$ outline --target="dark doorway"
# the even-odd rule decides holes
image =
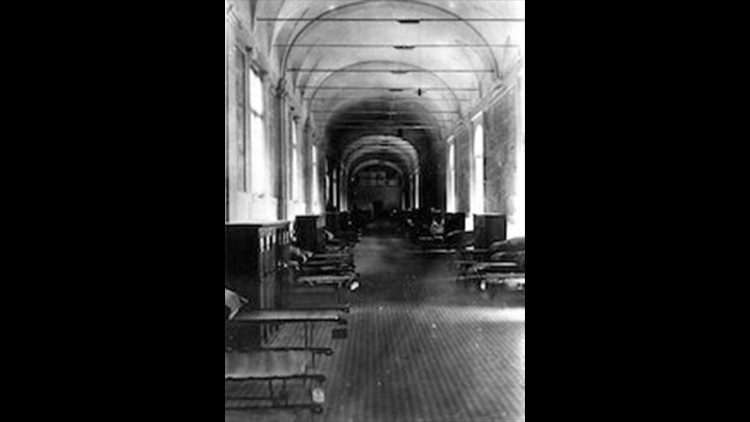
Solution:
[[[382,218],[383,216],[383,201],[373,201],[373,213],[375,218]]]

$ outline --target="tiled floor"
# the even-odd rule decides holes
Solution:
[[[422,256],[405,239],[382,237],[365,237],[356,248],[355,262],[362,277],[361,288],[351,300],[353,307],[349,316],[349,339],[332,341],[329,328],[317,330],[316,343],[335,348],[334,357],[323,357],[318,366],[327,375],[325,412],[315,416],[310,411],[284,411],[225,412],[225,421],[308,421],[525,421],[525,292],[500,292],[492,301],[487,295],[457,283],[448,267],[449,257],[444,255]],[[299,330],[287,325],[276,340],[280,344],[298,343]]]

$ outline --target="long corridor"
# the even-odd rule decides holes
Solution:
[[[335,347],[335,356],[322,358],[318,365],[327,376],[325,413],[316,416],[308,411],[271,410],[248,413],[225,411],[225,421],[273,420],[288,421],[318,420],[329,421],[525,421],[525,292],[502,291],[492,299],[485,293],[456,282],[454,272],[450,270],[451,255],[423,255],[405,239],[385,236],[367,236],[355,247],[355,261],[362,276],[360,289],[351,295],[352,312],[348,316],[349,339],[332,341],[330,327],[319,327],[316,333],[316,344]],[[276,344],[296,344],[302,329],[285,326],[276,340]]]

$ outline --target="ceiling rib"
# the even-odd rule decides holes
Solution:
[[[457,91],[478,91],[478,88],[452,88],[447,86],[443,87],[419,88],[416,93],[418,94],[420,98],[427,100],[433,100],[430,98],[421,97],[423,93],[432,92],[449,92],[453,97],[452,101],[443,98],[444,101],[450,101],[451,104],[461,104],[462,99],[457,96]],[[372,91],[384,91],[393,92],[391,93],[408,91],[408,88],[400,87],[368,87],[346,86],[345,85],[344,90],[357,91],[357,90]],[[313,97],[306,97],[305,99],[315,98],[320,92],[328,90],[336,90],[338,87],[322,86],[317,86],[312,96]],[[465,99],[466,103],[472,99]],[[396,99],[396,97],[392,95],[392,99]],[[443,81],[439,77],[438,80]],[[391,107],[394,103],[390,103]]]
[[[265,2],[302,2],[306,3],[317,2],[325,2],[330,3],[338,0],[262,0]],[[461,2],[470,2],[491,3],[498,2],[496,3],[515,2],[524,2],[527,0],[461,0]],[[432,0],[433,2],[440,1],[448,2],[456,0]],[[247,1],[245,0],[229,0],[232,1]],[[348,1],[346,0],[340,0],[343,1]]]
[[[264,22],[396,22],[400,24],[419,24],[425,22],[525,22],[525,18],[512,17],[508,18],[438,18],[433,17],[407,18],[368,17],[355,18],[355,17],[330,18],[322,17],[317,18],[287,17],[274,18],[266,17],[258,17],[255,21]]]
[[[373,119],[369,120],[357,119],[346,119],[344,120],[337,120],[337,123],[345,124],[356,123],[375,123],[373,124],[388,123],[411,124],[421,125],[424,122],[412,120],[407,120],[401,119],[396,121],[388,120],[383,120]],[[452,122],[456,119],[430,119],[431,121],[438,122]]]
[[[504,48],[517,48],[521,46],[518,44],[413,44],[405,45],[383,44],[294,44],[274,44],[274,47],[286,47],[293,48],[297,47],[316,48],[384,48],[402,50],[411,50],[419,48],[472,48],[481,47]]]
[[[448,92],[457,104],[459,98],[457,94],[458,91],[465,91],[469,90],[478,92],[479,88],[454,88],[441,77],[434,73],[424,73],[433,77],[438,83],[443,85],[428,87],[417,87],[416,93],[419,98],[424,94],[443,91]],[[364,61],[340,69],[345,70],[355,69],[358,66],[376,63],[389,65],[395,67],[402,68],[406,67],[411,70],[423,70],[424,68],[415,65],[402,62]],[[404,87],[390,87],[386,86],[374,87],[370,85],[366,86],[346,85],[344,89],[355,90],[386,90],[392,93],[399,93],[410,90]],[[337,87],[327,86],[323,85],[330,82],[333,77],[341,75],[338,72],[331,73],[315,87],[312,98],[318,95],[323,90],[335,90]]]
[[[345,97],[304,97],[303,100],[320,101],[343,100],[361,100],[361,102],[368,102],[381,104],[382,103],[392,104],[409,103],[417,103],[425,101],[429,101],[431,103],[444,103],[467,102],[471,101],[471,99],[458,98],[454,100],[444,99],[432,99],[423,97],[419,97],[410,99],[402,98],[404,99],[394,99],[364,100],[360,97],[349,96]]]
[[[398,173],[400,177],[403,177],[404,171],[397,165],[390,161],[382,159],[371,159],[363,161],[356,165],[356,167],[350,171],[352,177],[354,177],[361,171],[368,168],[377,166],[386,167],[390,168],[394,170]]]
[[[350,114],[354,114],[358,115],[363,114],[367,115],[371,114],[382,115],[411,115],[415,113],[415,111],[376,111],[378,110],[370,111],[349,111],[330,109],[311,109],[310,111],[314,113],[339,113],[348,115]],[[435,111],[427,110],[426,112],[434,114],[460,114],[455,111]]]
[[[415,89],[408,87],[383,87],[373,86],[369,87],[359,86],[318,86],[313,88],[317,90],[384,90],[392,92],[397,92],[410,91]],[[422,87],[422,93],[429,91],[479,91],[479,88],[457,88],[435,87]],[[307,86],[295,86],[299,89],[307,89]]]
[[[350,165],[359,158],[363,157],[372,152],[393,154],[406,162],[412,169],[418,167],[419,163],[419,154],[413,145],[407,141],[399,137],[375,135],[360,138],[348,144],[341,154],[342,161]]]
[[[427,125],[408,125],[404,126],[388,125],[381,125],[382,128],[391,129],[439,129],[441,126]],[[356,125],[349,125],[331,124],[328,126],[343,129],[368,129],[362,126]]]
[[[338,6],[331,6],[324,12],[314,18],[309,18],[304,27],[295,34],[290,43],[291,47],[286,49],[283,56],[282,65],[282,69],[286,69],[294,45],[309,28],[323,19],[336,19],[328,16],[334,13],[338,13],[351,8],[357,8],[362,6],[365,2],[357,2]],[[457,22],[465,24],[470,30],[474,32],[484,45],[490,44],[481,32],[473,25],[463,17],[443,7],[432,4],[418,2],[419,5],[434,9],[452,17],[448,18],[432,18],[435,19],[451,19]],[[499,74],[499,65],[495,56],[490,47],[484,47],[490,52],[490,56],[496,70]],[[396,19],[396,21],[405,22],[402,20]]]
[[[286,70],[289,72],[322,73],[392,73],[397,74],[420,73],[494,73],[493,69],[422,69],[351,69],[346,69],[342,70],[329,68],[292,68]]]

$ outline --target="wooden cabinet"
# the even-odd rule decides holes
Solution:
[[[225,224],[225,285],[250,301],[247,309],[278,309],[281,302],[280,291],[284,273],[283,265],[289,257],[289,224],[285,222],[261,224]],[[234,336],[241,347],[258,347],[270,341],[277,327],[245,327],[241,333],[237,332]]]
[[[466,216],[465,213],[446,213],[444,223],[444,230],[445,234],[455,231],[465,231],[465,220]]]
[[[327,211],[325,214],[325,227],[334,234],[338,234],[342,230],[341,221],[341,214],[337,211]]]
[[[507,219],[505,215],[493,214],[475,214],[474,219],[475,245],[476,248],[484,249],[488,248],[494,242],[507,239]]]
[[[309,215],[305,216],[298,216],[296,217],[294,230],[298,246],[303,249],[308,250],[312,252],[319,253],[324,251],[325,239],[323,229],[325,225],[325,220],[324,216],[318,215]]]

